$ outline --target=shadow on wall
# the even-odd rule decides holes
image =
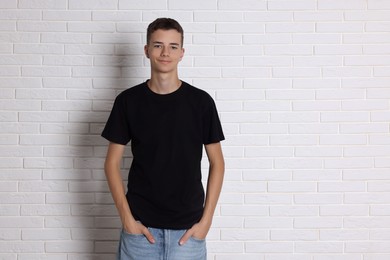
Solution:
[[[77,197],[77,203],[71,205],[71,217],[79,224],[72,228],[72,237],[73,249],[79,250],[72,255],[72,260],[81,259],[106,260],[115,259],[121,227],[121,222],[109,190],[103,168],[107,149],[108,141],[100,136],[111,110],[116,95],[125,89],[141,82],[146,75],[140,68],[143,67],[143,56],[142,47],[138,44],[133,46],[126,43],[125,36],[117,42],[113,42],[114,50],[113,55],[94,56],[94,66],[88,69],[92,79],[92,89],[86,90],[87,102],[91,102],[92,106],[90,111],[74,113],[74,118],[69,118],[75,122],[88,125],[88,133],[71,136],[71,143],[82,153],[74,159],[74,170],[87,173],[84,177],[70,181],[69,188],[70,193]],[[127,181],[127,176],[132,157],[130,148],[128,144],[122,164],[122,177],[125,185]]]

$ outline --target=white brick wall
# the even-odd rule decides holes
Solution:
[[[198,1],[180,0],[0,0],[0,260],[114,260],[120,226],[120,222],[108,190],[102,167],[107,143],[99,136],[116,95],[121,91],[144,80],[149,76],[148,61],[143,55],[146,25],[157,17],[168,16],[178,19],[184,26],[186,54],[180,69],[181,78],[209,92],[216,100],[227,139],[223,144],[227,167],[225,182],[213,225],[208,238],[210,260],[390,260],[390,0],[204,0]],[[124,179],[131,161],[129,149],[123,172]]]

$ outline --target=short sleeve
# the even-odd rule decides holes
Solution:
[[[124,102],[123,95],[119,95],[115,100],[114,104],[109,117],[103,131],[101,135],[103,137],[109,141],[115,143],[125,145],[131,140],[131,136],[129,128],[129,124],[127,115],[126,110],[126,103]]]
[[[208,96],[207,103],[206,101],[205,107],[206,109],[203,116],[203,143],[206,144],[216,143],[221,141],[225,139],[220,121],[215,103],[211,96]]]

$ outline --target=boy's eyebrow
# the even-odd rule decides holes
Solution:
[[[153,44],[165,44],[163,42],[155,41],[154,40]],[[181,46],[180,45],[179,43],[171,43],[169,45]]]

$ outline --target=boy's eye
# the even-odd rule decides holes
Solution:
[[[154,45],[155,48],[161,48],[161,45]]]

